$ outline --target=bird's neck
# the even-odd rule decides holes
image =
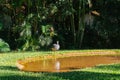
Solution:
[[[57,43],[58,44],[59,44],[58,40]]]

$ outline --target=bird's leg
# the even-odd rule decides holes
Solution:
[[[53,58],[56,62],[56,51],[53,51]]]

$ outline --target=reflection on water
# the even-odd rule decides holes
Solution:
[[[28,71],[41,72],[64,72],[76,69],[84,68],[88,67],[92,67],[100,64],[107,64],[116,63],[120,63],[120,56],[107,56],[103,55],[105,56],[101,55],[103,56],[76,56],[63,58],[51,59],[39,60],[28,62],[25,64],[24,63],[24,67],[20,70]]]
[[[60,63],[61,62],[57,61],[55,63],[55,68],[56,70],[60,70]]]

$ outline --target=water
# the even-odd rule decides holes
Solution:
[[[103,55],[101,56],[77,56],[62,58],[56,58],[52,59],[38,60],[32,61],[25,63],[23,68],[21,70],[27,71],[40,72],[65,72],[73,70],[78,69],[89,67],[91,67],[101,64],[107,64],[116,63],[120,63],[120,56],[107,56]]]

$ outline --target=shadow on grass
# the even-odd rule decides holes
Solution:
[[[18,71],[18,68],[17,67],[9,66],[0,66],[0,70],[7,70],[14,71]]]
[[[13,76],[0,76],[0,80],[37,80],[37,77],[24,76],[13,75],[15,76],[11,75]]]
[[[40,72],[40,75],[36,75],[34,74],[36,73],[31,73],[35,75],[30,75],[29,73],[29,75],[27,74],[23,75],[19,74],[12,74],[8,75],[10,74],[0,76],[0,80],[120,80],[120,74],[116,74],[104,73],[91,72],[83,71],[74,71],[76,72],[71,72],[57,73],[43,73],[41,74]],[[39,74],[38,72],[37,74]]]
[[[60,77],[50,76],[33,76],[21,75],[22,76],[18,75],[11,75],[7,76],[0,76],[0,80],[64,80],[66,79],[58,78]]]
[[[120,74],[116,74],[104,73],[91,72],[83,71],[73,71],[75,72],[71,72],[57,73],[53,73],[51,74],[47,73],[50,75],[63,78],[63,79],[72,80],[120,80]]]
[[[120,71],[120,63],[118,64],[111,65],[113,64],[109,65],[104,65],[93,67],[96,69],[109,70],[116,71]]]

